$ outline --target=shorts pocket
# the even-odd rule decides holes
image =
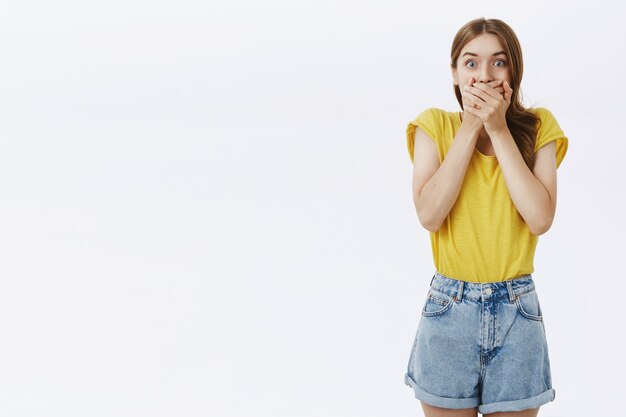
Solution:
[[[450,309],[453,304],[454,298],[453,296],[447,294],[441,293],[431,288],[428,292],[426,300],[422,309],[422,316],[427,317],[439,316],[443,314]]]
[[[524,317],[532,320],[541,321],[543,319],[540,305],[536,290],[534,289],[526,293],[516,296],[515,301],[519,313]]]

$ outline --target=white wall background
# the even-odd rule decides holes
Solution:
[[[420,226],[411,199],[411,169],[404,128],[419,112],[430,105],[457,111],[448,64],[452,37],[463,24],[476,17],[499,18],[512,25],[522,44],[526,66],[522,86],[526,105],[549,107],[570,139],[569,152],[560,168],[557,217],[550,231],[539,239],[534,273],[545,317],[556,399],[540,410],[543,417],[609,416],[623,414],[624,359],[624,150],[624,4],[599,1],[583,9],[569,2],[499,2],[247,1],[3,1],[0,10],[0,416],[174,416],[249,417],[417,416],[423,412],[403,378],[422,304],[434,269],[427,231]]]

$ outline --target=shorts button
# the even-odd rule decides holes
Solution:
[[[491,288],[486,288],[485,290],[485,294],[488,295],[492,294],[492,292]]]

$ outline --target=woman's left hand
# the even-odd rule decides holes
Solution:
[[[474,107],[466,106],[465,110],[481,119],[487,132],[494,132],[507,129],[506,118],[506,112],[510,104],[510,101],[513,91],[506,80],[502,84],[504,91],[502,95],[486,83],[476,83],[472,86],[464,86],[465,92],[470,93],[465,96],[474,103]]]

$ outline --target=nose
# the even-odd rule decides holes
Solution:
[[[493,80],[493,79],[488,68],[487,67],[483,67],[480,71],[479,78],[478,76],[478,81],[483,83],[487,83]]]

